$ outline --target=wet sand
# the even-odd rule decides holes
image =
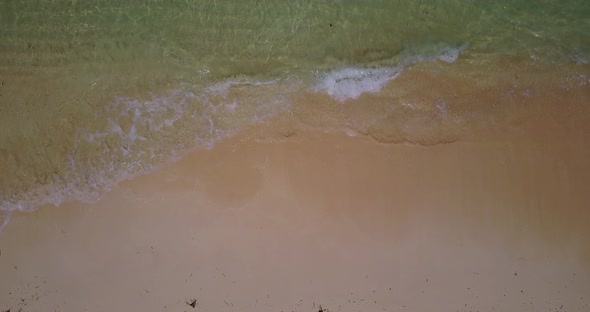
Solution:
[[[588,127],[584,115],[573,116],[566,125],[547,114],[537,118],[532,117],[515,128],[506,128],[448,144],[428,146],[377,143],[373,138],[325,132],[296,124],[280,116],[217,144],[213,149],[196,151],[159,171],[121,184],[95,204],[69,203],[58,208],[46,207],[30,214],[15,214],[0,236],[0,308],[4,311],[236,311],[584,311],[590,310],[590,222],[587,187],[590,181]]]

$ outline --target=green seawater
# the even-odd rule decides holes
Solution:
[[[340,96],[352,89],[373,93],[409,66],[423,66],[428,70],[440,63],[439,70],[452,72],[456,61],[463,62],[461,69],[486,68],[479,76],[490,77],[512,67],[504,62],[518,61],[538,70],[544,68],[573,68],[579,86],[585,86],[587,66],[590,60],[590,2],[582,0],[497,1],[441,0],[420,1],[382,0],[334,0],[312,1],[256,0],[78,1],[0,1],[0,208],[5,211],[34,209],[48,203],[57,204],[70,199],[94,200],[114,183],[152,169],[192,148],[207,147],[245,127],[290,109],[301,93],[323,92],[344,102],[358,98],[356,94]],[[446,105],[453,105],[453,99],[437,99],[431,106],[446,114]],[[405,141],[420,142],[421,129],[415,133],[400,135]],[[389,111],[403,104],[399,96],[391,98]],[[317,88],[318,81],[323,79],[337,87]],[[416,114],[432,114],[430,109],[411,114],[412,121],[422,118]],[[483,88],[493,84],[493,77],[480,84]],[[390,120],[405,125],[406,117]],[[352,124],[352,117],[340,124]],[[443,135],[439,142],[450,141]],[[427,144],[437,144],[437,138]]]
[[[533,58],[545,62],[587,62],[590,54],[590,4],[582,0],[556,1],[461,1],[457,0],[409,1],[372,0],[368,1],[288,1],[272,0],[250,1],[4,1],[0,2],[2,66],[52,66],[85,64],[95,71],[121,63],[155,63],[173,67],[178,75],[183,74],[189,79],[206,74],[209,79],[245,74],[275,76],[352,64],[360,65],[396,63],[403,54],[431,53],[441,46],[459,46],[467,43],[473,52],[485,54],[501,53]]]

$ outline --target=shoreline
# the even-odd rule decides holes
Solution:
[[[64,81],[52,79],[40,75],[31,81],[8,76],[6,100],[31,104],[46,102],[44,109],[30,118],[42,118],[31,127],[20,127],[19,117],[25,118],[24,111],[36,110],[30,106],[14,118],[5,118],[9,129],[0,140],[0,168],[5,174],[0,183],[2,210],[33,210],[44,203],[59,203],[73,200],[92,201],[121,180],[151,171],[195,148],[213,146],[233,133],[247,129],[276,115],[284,116],[297,126],[346,132],[351,134],[368,136],[381,143],[408,143],[422,145],[436,145],[468,140],[503,139],[495,133],[509,128],[523,131],[522,124],[534,117],[567,126],[572,118],[576,124],[589,112],[585,104],[590,84],[587,65],[565,66],[536,64],[507,57],[496,60],[499,64],[481,64],[468,55],[451,64],[443,62],[424,62],[408,67],[395,78],[382,85],[379,92],[365,92],[356,99],[342,102],[325,90],[320,92],[294,78],[287,78],[268,85],[232,79],[207,86],[183,89],[180,82],[157,83],[134,86],[123,92],[112,86],[118,82],[107,78],[109,87],[97,85],[93,81],[80,82],[73,76]],[[360,75],[357,87],[364,88],[371,84],[371,74]],[[24,85],[39,85],[40,93],[32,93],[10,80],[22,81]],[[342,84],[340,88],[355,80],[353,75]]]

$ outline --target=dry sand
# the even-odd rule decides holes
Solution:
[[[307,129],[277,119],[241,133],[209,150],[197,151],[159,171],[118,185],[96,204],[71,203],[58,208],[44,208],[32,214],[15,214],[0,236],[0,311],[27,311],[421,311],[590,311],[590,219],[588,186],[590,182],[588,124],[581,117],[568,124],[532,119],[527,124],[471,139],[428,147],[404,144],[380,144],[371,139]]]

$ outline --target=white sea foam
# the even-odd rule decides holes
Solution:
[[[448,63],[452,63],[456,61],[458,58],[460,54],[465,48],[467,46],[462,46],[458,48],[448,48],[448,47],[441,50],[435,57],[437,59]]]
[[[290,93],[295,93],[300,86],[296,80],[249,81],[244,79],[224,81],[205,87],[184,84],[176,89],[160,94],[154,94],[146,98],[116,97],[100,111],[96,112],[96,119],[102,121],[96,124],[86,125],[78,130],[75,147],[63,161],[67,171],[56,173],[50,183],[38,184],[0,199],[0,211],[6,218],[0,219],[0,231],[12,210],[31,211],[48,204],[57,206],[65,201],[78,200],[85,202],[95,202],[114,185],[122,181],[154,170],[164,164],[179,158],[187,151],[196,148],[212,148],[216,142],[232,135],[242,127],[268,118],[290,106]],[[89,155],[78,153],[78,146],[94,146]],[[277,89],[276,83],[284,83]]]
[[[322,75],[318,83],[311,90],[318,92],[323,91],[339,101],[343,102],[349,99],[357,99],[364,93],[374,93],[379,92],[384,85],[389,81],[393,79],[404,69],[400,67],[387,68],[367,69],[350,67],[334,71]]]
[[[317,82],[310,88],[314,92],[324,92],[340,102],[344,102],[350,99],[356,99],[365,93],[375,93],[380,91],[385,84],[394,79],[407,67],[419,62],[439,60],[449,63],[455,62],[458,58],[460,54],[467,46],[465,45],[456,48],[446,47],[442,48],[433,53],[416,54],[412,54],[402,59],[398,65],[394,67],[368,68],[349,67],[320,74],[317,79]]]

